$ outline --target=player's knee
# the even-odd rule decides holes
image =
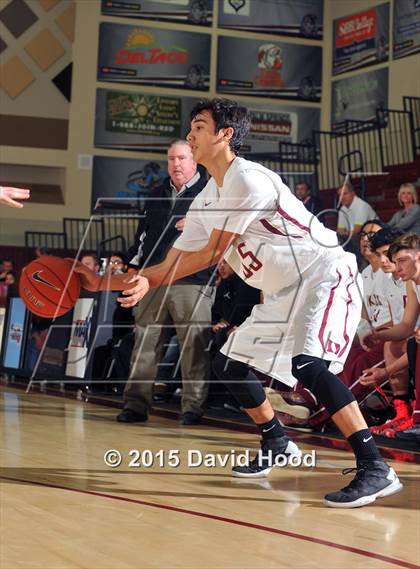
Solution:
[[[323,372],[327,371],[327,366],[326,362],[319,358],[303,354],[301,354],[292,358],[292,373],[295,378],[308,389],[315,392],[316,386],[322,373]]]
[[[292,372],[294,376],[301,383],[314,394],[317,399],[323,404],[331,415],[332,415],[355,400],[354,396],[346,385],[336,376],[328,370],[328,363],[321,359],[303,354],[292,358]]]

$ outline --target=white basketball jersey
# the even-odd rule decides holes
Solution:
[[[385,324],[391,321],[391,313],[386,295],[386,283],[393,275],[384,273],[380,268],[375,273],[370,265],[362,271],[364,305],[367,312],[371,325],[376,328]]]
[[[249,284],[269,294],[274,294],[292,285],[297,287],[303,274],[310,269],[322,271],[324,264],[328,264],[345,254],[338,243],[336,234],[322,225],[291,192],[277,174],[259,164],[236,157],[224,176],[223,187],[219,188],[212,177],[206,186],[193,202],[187,214],[183,233],[174,244],[175,248],[188,251],[197,251],[205,246],[213,229],[235,233],[239,235],[225,255],[225,259],[238,275]]]

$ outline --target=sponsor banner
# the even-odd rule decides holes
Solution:
[[[153,189],[160,185],[167,176],[167,161],[145,160],[95,156],[93,162],[91,210],[94,214],[98,208],[111,207],[122,210],[126,209],[138,212],[139,199],[143,199],[149,195]]]
[[[94,302],[94,298],[79,298],[76,302],[73,313],[73,317],[68,352],[66,371],[67,376],[83,378],[85,373],[88,351],[88,344],[91,326]]]
[[[389,3],[334,20],[333,25],[333,74],[337,75],[352,70],[364,67],[388,60],[389,56]]]
[[[24,303],[20,298],[11,298],[10,300],[8,312],[8,321],[4,331],[5,336],[4,341],[3,367],[15,369],[19,368],[24,340],[25,323],[26,309]]]
[[[323,25],[323,0],[317,0],[278,0],[219,0],[218,21],[218,27],[262,33],[275,34],[316,39],[322,39]]]
[[[100,28],[98,66],[98,80],[178,88],[196,90],[209,90],[210,45],[211,40],[210,35],[191,32],[149,28],[109,23],[101,23]]]
[[[217,91],[225,93],[249,95],[287,99],[300,100],[320,101],[321,93],[322,59],[322,48],[320,47],[221,36],[218,45],[217,82]]]
[[[279,141],[296,143],[299,142],[305,142],[312,137],[312,130],[319,130],[320,126],[320,109],[294,106],[281,106],[271,107],[260,105],[249,104],[248,107],[250,111],[252,123],[249,135],[244,141],[242,149],[242,153],[253,152],[266,153],[279,152]]]
[[[332,82],[332,97],[331,120],[331,126],[333,130],[340,128],[344,120],[371,120],[376,119],[376,109],[379,107],[388,108],[388,68],[382,69],[365,73],[346,79],[337,80]]]
[[[190,112],[199,99],[191,97],[157,96],[136,92],[116,91],[104,89],[97,89],[95,136],[95,147],[112,148],[128,150],[149,151],[166,153],[169,143],[176,138],[185,138],[190,129]]]
[[[394,0],[393,19],[393,59],[397,59],[411,55],[420,52],[420,0]]]
[[[101,11],[103,15],[114,16],[144,20],[174,22],[197,25],[210,26],[212,22],[213,0],[147,0],[146,2],[143,0],[102,0]]]
[[[119,132],[128,134],[143,135],[153,134],[158,137],[164,137],[179,138],[181,122],[181,102],[179,98],[171,97],[164,97],[131,93],[122,94],[110,91],[106,93],[106,122],[105,127],[108,132]]]

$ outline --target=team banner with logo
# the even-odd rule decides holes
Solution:
[[[420,0],[394,0],[393,21],[393,59],[398,59],[420,52]]]
[[[197,90],[208,90],[209,86],[210,47],[211,40],[210,35],[192,32],[158,29],[108,23],[101,23],[99,41],[98,74],[98,80],[170,87]]]
[[[221,36],[218,45],[217,82],[217,91],[225,93],[300,100],[320,101],[321,93],[322,61],[322,51],[321,47]]]
[[[96,147],[144,151],[166,152],[169,143],[176,138],[185,138],[190,129],[190,112],[199,99],[191,97],[185,97],[153,95],[135,92],[117,91],[98,89],[96,107],[95,142]]]
[[[212,22],[213,0],[147,0],[147,2],[136,0],[102,0],[102,14],[110,16],[118,16],[146,20],[174,22],[189,24],[210,26]]]
[[[337,80],[332,83],[332,94],[331,125],[333,130],[340,128],[344,120],[364,120],[368,121],[376,118],[376,109],[380,107],[388,108],[388,68],[384,68],[346,79]]]
[[[95,156],[93,162],[92,189],[92,197],[91,210],[93,214],[100,208],[113,207],[120,210],[126,209],[138,211],[138,200],[149,196],[153,189],[160,185],[167,176],[166,161],[134,159]]]
[[[389,3],[334,20],[333,40],[334,44],[333,55],[333,74],[337,75],[352,70],[364,67],[388,60],[389,56]]]
[[[322,39],[323,25],[323,0],[317,0],[277,0],[219,0],[218,25],[223,28],[282,35],[315,39]]]

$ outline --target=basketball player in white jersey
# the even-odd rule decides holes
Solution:
[[[216,372],[257,426],[262,436],[262,449],[247,466],[233,468],[235,476],[258,477],[267,475],[273,466],[273,459],[281,455],[289,457],[301,452],[285,434],[251,366],[292,385],[297,379],[308,387],[326,407],[357,455],[357,472],[353,481],[341,490],[325,496],[326,505],[343,508],[362,506],[399,491],[402,486],[395,473],[383,460],[351,393],[333,373],[342,369],[360,318],[361,300],[356,281],[357,269],[355,257],[339,248],[335,233],[325,228],[293,195],[278,175],[260,165],[238,157],[238,152],[251,124],[247,109],[232,101],[216,99],[197,104],[191,112],[191,128],[188,138],[195,161],[206,167],[212,177],[190,207],[183,232],[163,262],[136,275],[122,280],[115,276],[111,278],[110,288],[125,289],[120,300],[123,306],[134,306],[150,288],[171,283],[184,276],[215,264],[223,257],[246,283],[263,290],[264,304],[256,306],[251,315],[231,336],[213,362]],[[83,268],[78,267],[84,287],[96,291],[105,285]]]
[[[420,236],[417,234],[403,235],[391,245],[388,251],[389,258],[396,265],[396,274],[406,285],[407,300],[401,322],[390,328],[383,330],[371,332],[363,338],[362,342],[368,349],[373,347],[379,341],[396,341],[408,339],[413,333],[417,343],[420,344],[420,329],[418,322],[420,315]],[[395,437],[404,440],[413,440],[420,441],[420,372],[416,358],[415,387],[416,399],[412,417],[412,425],[403,430],[396,433]],[[364,377],[364,382],[378,382],[390,375],[399,371],[408,365],[407,358],[402,357],[387,368],[365,370]],[[417,353],[420,346],[417,345]]]
[[[388,258],[388,251],[393,242],[401,236],[403,232],[395,228],[385,228],[374,234],[371,239],[372,249],[375,253],[380,265],[379,271],[389,277],[381,281],[382,290],[378,290],[386,300],[389,309],[390,319],[388,326],[395,325],[402,321],[406,299],[406,284],[397,276],[395,264]],[[391,386],[396,414],[394,418],[381,425],[374,426],[370,429],[373,434],[393,438],[397,432],[406,428],[411,423],[411,409],[409,391],[409,381],[407,369],[403,369],[389,376],[389,381]],[[406,353],[406,343],[405,340],[384,342],[383,349],[386,370],[390,368],[394,363]]]

